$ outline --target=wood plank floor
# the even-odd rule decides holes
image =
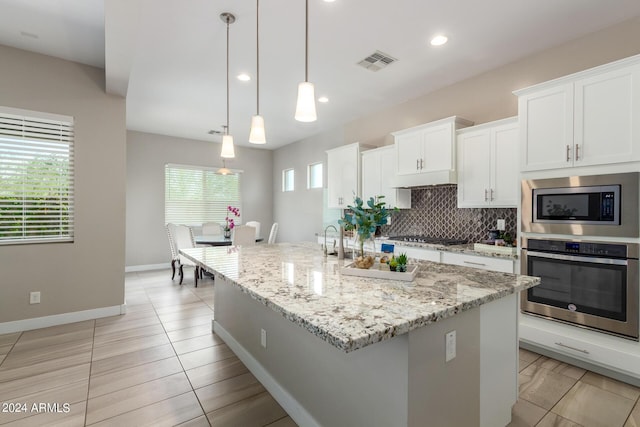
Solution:
[[[245,366],[211,329],[213,313],[213,281],[205,278],[196,289],[190,280],[182,286],[171,280],[167,270],[126,274],[127,315],[112,317],[0,336],[0,404],[15,404],[4,412],[0,407],[0,426],[17,426],[189,426],[290,427],[296,425],[293,421]],[[513,419],[509,427],[562,426],[640,427],[640,389],[525,350],[520,350],[520,399],[512,409]]]

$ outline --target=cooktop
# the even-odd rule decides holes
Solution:
[[[468,242],[466,240],[458,239],[453,239],[433,237],[428,236],[416,235],[410,235],[406,236],[393,236],[389,237],[389,240],[393,240],[400,241],[422,243],[433,244],[446,245],[444,246],[465,244]]]

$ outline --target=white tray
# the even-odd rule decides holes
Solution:
[[[414,280],[418,271],[418,265],[407,265],[407,272],[399,272],[383,270],[379,270],[379,264],[375,264],[369,269],[362,269],[355,267],[354,263],[351,263],[340,269],[341,274],[355,276],[372,278],[393,280],[410,281]]]
[[[517,255],[517,248],[515,247],[498,246],[478,243],[474,243],[474,249],[475,251],[492,253],[508,255]]]

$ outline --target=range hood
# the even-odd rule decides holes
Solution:
[[[436,171],[417,174],[401,175],[396,175],[391,181],[391,187],[396,188],[405,188],[429,186],[457,184],[457,172],[454,170],[443,170],[441,171]]]

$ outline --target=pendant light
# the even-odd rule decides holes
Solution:
[[[255,144],[266,144],[266,138],[264,122],[264,118],[260,115],[259,108],[260,103],[259,100],[260,85],[259,66],[259,0],[256,0],[256,85],[257,89],[256,96],[256,108],[257,112],[256,115],[252,116],[250,133],[249,138],[249,142]]]
[[[306,0],[305,5],[305,81],[298,84],[298,93],[295,117],[296,121],[307,122],[312,122],[317,120],[314,89],[314,85],[308,81],[308,0]]]
[[[230,13],[222,13],[220,16],[221,20],[226,23],[226,126],[223,126],[225,130],[222,141],[221,158],[234,158],[235,154],[233,141],[233,137],[229,132],[229,25],[235,22],[236,19],[234,15]]]

